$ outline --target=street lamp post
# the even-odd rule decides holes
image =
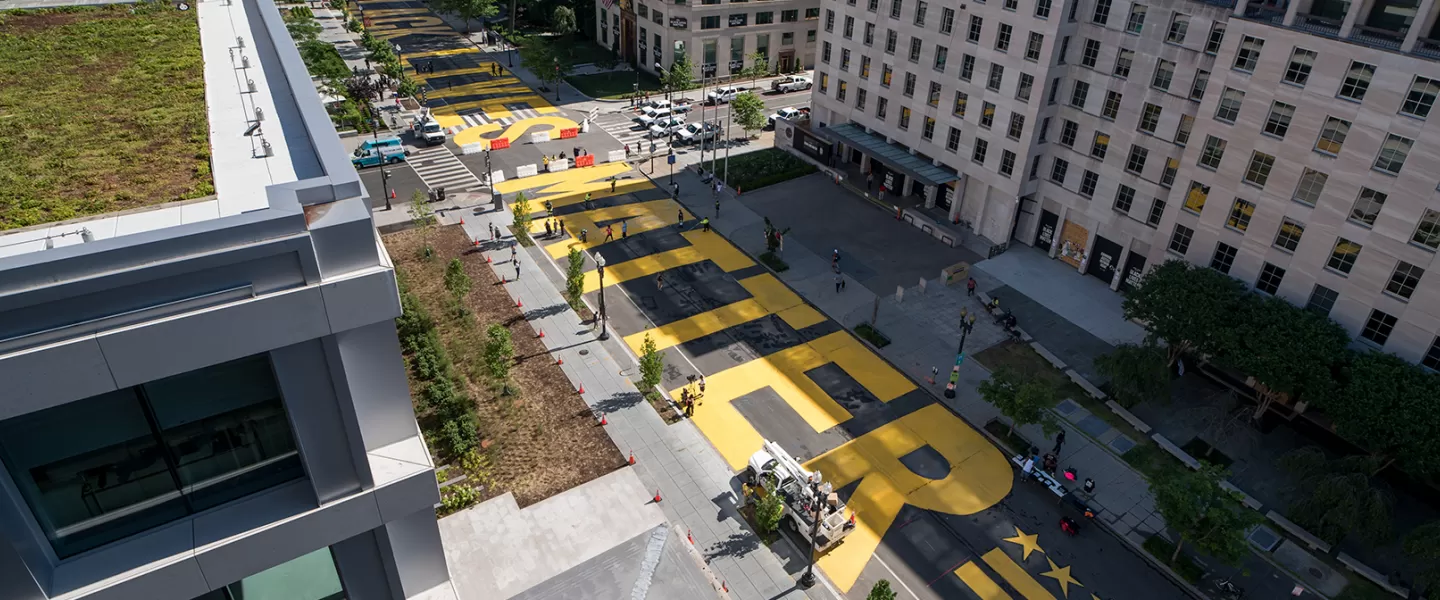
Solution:
[[[600,332],[597,338],[602,341],[606,340],[610,337],[607,330],[607,317],[605,296],[604,277],[606,261],[597,251],[595,258],[597,265],[597,271],[599,280]]]
[[[511,36],[515,35],[516,27],[516,0],[510,0],[510,25],[509,29]],[[508,47],[506,54],[509,67],[513,69],[514,63],[513,51],[515,50],[514,44],[506,40],[502,37]]]
[[[961,335],[958,343],[956,360],[953,366],[943,394],[945,398],[954,398],[956,394],[956,387],[958,383],[960,365],[964,362],[964,347],[969,329],[962,316],[961,327]]]
[[[811,484],[813,508],[811,533],[807,542],[807,570],[797,583],[803,588],[809,588],[815,586],[816,578],[814,573],[815,555],[815,540],[818,535],[819,526],[823,510],[818,481],[812,481]]]
[[[392,210],[391,194],[388,185],[388,170],[382,159],[379,163],[382,181],[382,187],[385,204],[385,210]],[[379,119],[375,111],[373,104],[369,104],[369,100],[367,98],[367,112],[369,115],[372,128],[373,139],[378,141],[378,133]],[[375,151],[379,151],[379,145]]]

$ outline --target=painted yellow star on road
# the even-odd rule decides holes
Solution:
[[[1056,580],[1060,583],[1064,596],[1068,598],[1068,588],[1069,584],[1073,584],[1083,587],[1080,583],[1071,576],[1070,571],[1071,567],[1067,566],[1062,568],[1058,567],[1054,561],[1046,557],[1051,569],[1052,570],[1041,574]]]
[[[1022,561],[1027,560],[1030,554],[1034,551],[1046,552],[1038,545],[1038,534],[1025,534],[1020,528],[1014,527],[1018,536],[1002,539],[1005,541],[1015,543],[1022,546]]]

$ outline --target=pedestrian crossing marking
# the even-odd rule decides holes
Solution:
[[[647,202],[633,203],[565,215],[566,229],[572,237],[566,240],[548,245],[546,249],[550,256],[557,259],[568,255],[571,246],[586,251],[605,243],[602,229],[597,223],[624,220],[629,223],[628,230],[633,235],[674,225],[676,221],[668,220],[667,215],[683,214],[686,220],[693,217],[673,200],[667,198]],[[530,227],[532,235],[544,231],[544,221],[532,220]],[[581,230],[587,230],[587,241],[581,243],[579,236]],[[620,225],[616,223],[616,238],[620,237]]]
[[[441,187],[457,192],[473,190],[483,186],[482,181],[471,172],[453,153],[447,146],[416,151],[408,162],[427,188],[432,190]]]
[[[999,548],[995,548],[983,555],[982,559],[1018,592],[1027,600],[1056,600],[1056,598],[1019,565]]]
[[[977,565],[972,562],[967,562],[954,572],[968,588],[982,600],[1014,600],[1006,593]]]
[[[862,481],[847,503],[857,514],[857,528],[842,544],[819,559],[818,563],[842,591],[849,591],[904,505],[955,515],[975,514],[1000,502],[1011,490],[1013,474],[1004,456],[986,439],[939,403],[922,408],[848,442],[806,463],[806,469],[819,471],[838,489]],[[936,451],[949,463],[950,470],[944,478],[936,480],[919,476],[899,461],[902,457],[926,445]]]
[[[446,49],[416,52],[412,51],[408,51],[403,52],[403,57],[408,61],[413,61],[414,59],[450,56],[480,52],[479,48],[455,48],[453,49]]]
[[[483,125],[466,128],[454,134],[451,139],[457,146],[464,146],[473,143],[481,143],[485,148],[489,148],[490,139],[482,137],[487,134],[497,132],[502,130],[504,126],[499,123],[489,123]]]
[[[465,122],[463,118],[457,115],[441,114],[434,114],[433,117],[442,128],[449,128],[463,125]]]

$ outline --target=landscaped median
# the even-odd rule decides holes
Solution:
[[[783,150],[774,147],[729,157],[725,172],[726,180],[730,187],[742,193],[804,176],[816,172],[816,167]]]
[[[624,466],[626,461],[559,366],[553,360],[520,308],[511,300],[501,282],[459,227],[423,226],[383,237],[401,277],[405,315],[398,321],[416,413],[437,465],[441,482],[464,478],[442,489],[443,514],[511,491],[522,508]]]

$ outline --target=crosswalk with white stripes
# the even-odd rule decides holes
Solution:
[[[532,108],[521,108],[529,105],[520,104],[508,108],[511,116],[497,119],[493,119],[481,108],[467,114],[460,115],[464,122],[464,125],[449,128],[452,135],[466,128],[486,125],[494,123],[502,126],[506,126],[522,120],[541,116],[540,112]]]
[[[609,112],[598,115],[593,122],[617,140],[634,148],[639,144],[649,144],[648,130],[638,127],[638,122],[634,120],[635,113],[626,110],[618,112]],[[659,140],[657,145],[664,146],[664,140]]]
[[[417,150],[409,157],[408,162],[429,189],[446,188],[447,193],[477,191],[483,187],[482,181],[460,161],[448,147],[439,146]]]

